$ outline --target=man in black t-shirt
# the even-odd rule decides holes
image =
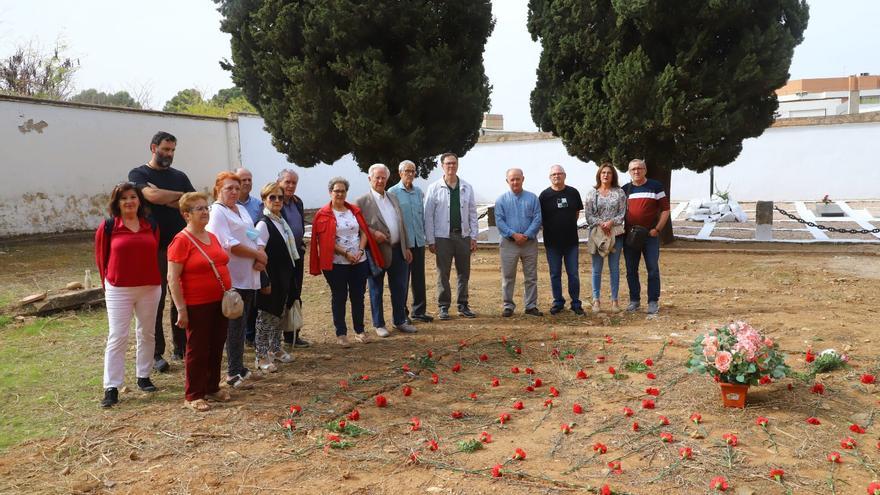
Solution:
[[[149,162],[133,169],[129,173],[128,178],[141,190],[153,217],[158,225],[160,235],[158,257],[159,267],[162,278],[162,293],[157,311],[155,330],[155,358],[154,367],[157,371],[166,372],[171,368],[163,356],[166,346],[162,322],[167,291],[167,248],[174,236],[182,230],[186,224],[179,210],[178,202],[183,193],[196,191],[186,174],[171,167],[176,147],[176,137],[166,132],[160,131],[153,136],[150,146],[152,156]],[[172,301],[170,315],[175,358],[182,361],[186,345],[186,331],[176,325],[178,315]]]
[[[584,315],[580,298],[580,285],[578,269],[578,246],[579,240],[577,223],[583,204],[579,193],[575,188],[565,185],[566,173],[561,165],[553,165],[550,170],[550,178],[551,186],[543,191],[539,196],[543,225],[543,239],[550,272],[551,289],[554,298],[550,313],[555,315],[565,308],[565,300],[562,294],[561,272],[564,263],[568,281],[568,292],[571,300],[570,308],[577,315]]]

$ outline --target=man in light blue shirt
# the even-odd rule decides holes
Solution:
[[[239,178],[241,182],[241,187],[237,204],[244,207],[248,212],[255,224],[262,215],[263,205],[262,201],[250,195],[253,185],[252,173],[244,167],[236,169],[235,173]]]
[[[424,195],[421,189],[413,184],[416,174],[416,165],[411,160],[405,160],[400,163],[398,168],[401,179],[396,185],[390,188],[388,192],[397,198],[402,213],[407,236],[408,246],[412,255],[412,261],[409,265],[409,281],[412,297],[412,306],[408,314],[411,320],[426,322],[431,322],[434,318],[426,313],[425,260],[425,253],[426,239],[424,223]]]
[[[499,197],[495,204],[495,220],[501,237],[500,250],[502,277],[503,317],[512,317],[516,305],[513,301],[513,294],[515,286],[517,265],[522,259],[525,291],[524,296],[525,314],[536,316],[544,316],[537,306],[537,264],[538,250],[537,235],[541,225],[541,211],[538,197],[533,193],[523,190],[524,175],[521,169],[513,168],[507,171],[506,178],[510,190]]]

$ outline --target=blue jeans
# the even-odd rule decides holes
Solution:
[[[564,264],[567,277],[568,293],[571,300],[571,309],[576,309],[582,306],[580,295],[579,266],[578,261],[579,247],[577,243],[567,247],[557,247],[545,246],[546,257],[549,266],[551,290],[553,297],[553,307],[562,309],[565,305],[565,300],[562,293],[562,268]]]
[[[366,281],[369,275],[368,262],[364,261],[355,265],[343,264],[334,264],[332,270],[324,270],[323,274],[331,290],[331,309],[336,336],[347,335],[345,315],[346,311],[346,300],[350,300],[353,327],[356,334],[364,333],[364,296],[366,288]]]
[[[624,236],[617,236],[614,245],[616,251],[608,254],[607,258],[609,270],[609,278],[611,290],[611,301],[618,301],[619,283],[619,262],[623,246]],[[592,262],[592,296],[594,301],[599,301],[601,293],[601,282],[604,260],[606,259],[599,255],[591,254]]]
[[[629,297],[631,302],[640,302],[640,297],[639,266],[641,257],[644,257],[645,265],[647,270],[648,288],[648,302],[655,302],[659,301],[661,287],[659,266],[660,244],[659,236],[657,237],[648,237],[645,246],[640,250],[624,246],[624,252],[627,274],[627,281],[630,295]]]
[[[368,277],[372,321],[375,328],[386,326],[383,305],[383,295],[385,278],[387,274],[392,306],[392,321],[395,326],[406,323],[407,314],[406,309],[408,286],[409,266],[403,256],[403,251],[399,245],[394,245],[392,249],[392,263],[383,273],[375,277]]]

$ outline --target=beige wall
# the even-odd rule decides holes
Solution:
[[[174,166],[187,173],[197,190],[210,185],[217,172],[239,166],[237,121],[233,120],[185,116],[148,111],[133,111],[0,96],[0,142],[2,149],[0,166],[0,236],[55,232],[96,228],[104,216],[107,195],[116,183],[126,180],[130,169],[150,159],[149,142],[155,131],[164,130],[179,138]]]

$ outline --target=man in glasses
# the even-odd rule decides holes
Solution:
[[[637,225],[649,230],[647,238],[643,246],[635,246],[623,245],[630,299],[627,311],[634,312],[640,308],[640,294],[639,269],[640,259],[644,257],[648,283],[647,290],[648,314],[657,314],[659,310],[659,300],[661,287],[659,266],[660,242],[659,235],[670,217],[670,203],[661,182],[646,177],[646,162],[641,159],[633,159],[627,167],[632,181],[622,187],[627,196],[627,208],[625,220],[625,228],[627,233]]]
[[[176,149],[177,138],[169,133],[161,131],[154,135],[150,143],[151,159],[145,164],[132,169],[127,176],[142,193],[159,228],[159,241],[158,260],[161,277],[161,296],[157,310],[155,329],[156,346],[154,368],[160,372],[166,372],[171,368],[164,357],[166,346],[162,322],[167,291],[167,248],[174,236],[182,230],[186,224],[179,210],[178,201],[184,193],[196,191],[184,172],[171,167]],[[182,361],[186,347],[186,330],[175,326],[178,318],[177,309],[172,302],[170,316],[173,346],[173,358]]]
[[[412,303],[409,318],[416,321],[431,322],[434,318],[426,313],[425,260],[425,250],[426,240],[424,222],[424,195],[421,189],[413,184],[416,176],[416,164],[409,160],[404,160],[399,165],[398,169],[401,180],[394,186],[387,190],[397,198],[404,221],[407,235],[407,245],[412,255],[412,261],[409,265],[408,279],[411,287]]]

